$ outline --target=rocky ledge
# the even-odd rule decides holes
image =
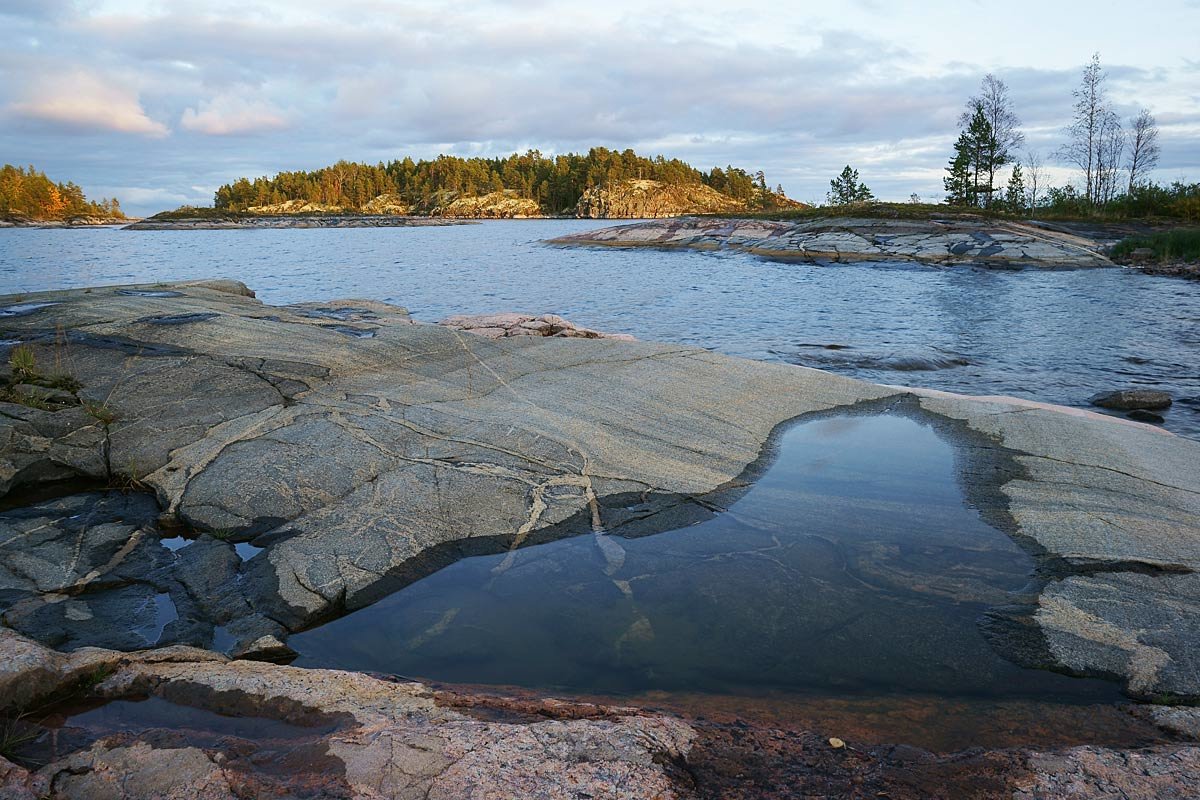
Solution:
[[[342,228],[405,227],[472,224],[469,220],[405,216],[385,214],[291,213],[274,215],[266,214],[250,215],[244,214],[189,216],[151,217],[126,226],[126,230],[207,230],[265,228],[279,229],[286,228]]]
[[[629,536],[679,528],[725,507],[769,448],[779,425],[807,414],[906,406],[910,412],[967,427],[1011,467],[962,472],[967,497],[989,497],[990,523],[1011,535],[1038,563],[1030,585],[1010,606],[992,609],[987,640],[1005,656],[1027,666],[1120,681],[1137,698],[1172,703],[1200,698],[1200,445],[1149,426],[1003,397],[980,398],[879,386],[798,367],[727,358],[695,347],[559,335],[481,335],[413,322],[403,308],[362,300],[264,306],[233,280],[59,291],[0,299],[0,338],[8,349],[0,404],[0,608],[10,633],[1,663],[16,666],[30,639],[69,653],[62,670],[93,653],[177,644],[252,658],[288,659],[288,635],[361,607],[466,555],[485,554],[587,532]],[[431,766],[394,765],[394,718],[405,706],[366,677],[322,675],[265,664],[230,663],[213,654],[183,658],[188,666],[138,666],[137,659],[94,682],[108,698],[178,682],[209,686],[209,696],[307,694],[341,734],[360,738],[366,750],[328,746],[332,765],[365,778],[344,795],[430,796],[431,774],[442,775],[449,765],[480,766],[473,796],[492,796],[507,774],[491,744],[448,743],[424,710],[405,717]],[[545,754],[528,763],[548,788],[579,774],[561,766],[563,758],[594,777],[630,773],[633,795],[670,797],[695,791],[673,770],[696,759],[687,730],[662,722],[605,720],[529,733],[498,726],[473,743],[529,736]],[[1051,754],[1027,774],[1113,774],[1151,796],[1155,779],[1176,787],[1195,776],[1195,748],[1180,746],[1147,754],[1085,749]],[[110,742],[61,774],[118,780],[151,768],[143,741],[113,755]],[[330,700],[349,682],[394,709],[374,718]],[[1084,777],[1035,788],[1026,797],[1060,796]],[[815,745],[800,739],[780,751],[803,762]],[[188,762],[218,782],[216,755]],[[356,720],[353,735],[334,723],[344,711]],[[620,797],[621,778],[595,777]],[[6,686],[36,686],[27,671]]]
[[[491,338],[501,338],[513,336],[549,336],[570,338],[607,339],[634,341],[635,337],[627,334],[605,333],[577,325],[557,315],[547,314],[537,316],[512,312],[504,312],[492,314],[468,315],[455,315],[438,322],[442,326]]]
[[[37,220],[24,217],[10,216],[0,218],[0,228],[35,228],[48,229],[71,228],[81,228],[103,226],[122,226],[127,225],[138,220],[122,217],[95,217],[91,216],[75,217],[64,220]]]
[[[768,258],[825,262],[882,261],[912,261],[936,266],[975,265],[1006,269],[1033,267],[1062,269],[1114,266],[1095,242],[1084,237],[1016,222],[977,220],[903,220],[837,217],[782,221],[747,219],[689,218],[638,223],[583,232],[550,240],[551,244],[567,246],[595,246],[718,249],[732,248]]]

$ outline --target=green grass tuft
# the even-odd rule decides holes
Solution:
[[[1191,229],[1181,229],[1127,238],[1118,243],[1113,250],[1113,256],[1118,259],[1130,258],[1134,250],[1146,248],[1152,251],[1151,260],[1162,262],[1200,262],[1200,227]]]
[[[13,375],[18,382],[38,377],[36,357],[32,349],[27,346],[21,345],[13,348],[9,357],[9,365]]]

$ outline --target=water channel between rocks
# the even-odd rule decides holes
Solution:
[[[986,613],[1030,586],[1035,560],[1010,537],[983,520],[1003,518],[995,490],[968,492],[979,509],[967,503],[961,478],[971,444],[954,445],[925,421],[890,413],[817,418],[794,425],[778,436],[776,459],[728,510],[689,527],[634,539],[602,533],[555,541],[501,554],[463,559],[361,610],[289,639],[301,666],[373,671],[443,682],[528,688],[550,693],[649,699],[667,707],[727,712],[741,705],[777,719],[792,707],[817,716],[890,714],[893,727],[913,724],[912,714],[940,717],[944,735],[927,731],[915,737],[933,746],[968,746],[987,730],[1055,726],[1054,712],[1082,738],[1095,727],[1120,740],[1132,735],[1114,704],[1120,696],[1116,685],[1019,667],[996,654],[980,628]]]

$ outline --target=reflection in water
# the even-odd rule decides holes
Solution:
[[[81,236],[61,231],[0,229],[0,294],[104,284],[229,277],[246,281],[268,304],[360,297],[406,305],[419,320],[434,321],[454,313],[511,310],[558,313],[594,329],[630,333],[643,339],[692,344],[735,355],[816,366],[863,379],[977,394],[1007,394],[1069,405],[1086,405],[1091,394],[1130,385],[1162,387],[1178,400],[1165,416],[1167,429],[1200,437],[1200,282],[1156,278],[1128,270],[998,272],[971,268],[939,269],[866,264],[822,265],[766,262],[747,254],[551,248],[537,241],[611,224],[604,220],[528,220],[426,228],[144,232],[100,230]],[[843,346],[843,359],[815,350],[811,344]]]
[[[1117,690],[1106,684],[1020,668],[994,654],[976,624],[987,607],[1003,603],[1027,584],[1033,567],[1030,556],[964,504],[955,471],[955,450],[931,429],[903,415],[825,417],[796,425],[780,436],[778,459],[728,511],[689,527],[633,540],[599,533],[530,547],[511,554],[463,559],[367,608],[290,639],[303,665],[372,670],[460,683],[504,684],[588,693],[702,692],[737,695],[783,692],[834,695],[920,693],[965,697],[1112,699]]]

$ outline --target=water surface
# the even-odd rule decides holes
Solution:
[[[46,230],[0,229],[0,294],[103,284],[223,277],[242,279],[270,304],[360,296],[407,306],[418,319],[433,321],[453,313],[511,310],[558,313],[588,327],[634,334],[640,338],[692,344],[735,355],[814,366],[873,381],[977,394],[1006,394],[1082,407],[1095,392],[1128,386],[1152,386],[1172,392],[1177,403],[1165,416],[1168,429],[1200,437],[1200,282],[1157,278],[1126,270],[1000,272],[968,268],[942,270],[905,264],[816,265],[765,261],[745,254],[617,249],[558,249],[539,244],[539,240],[609,224],[591,220],[531,220],[420,228],[199,231]]]
[[[925,424],[904,415],[839,416],[803,422],[781,434],[777,459],[730,509],[692,526],[640,538],[625,538],[601,532],[494,555],[466,558],[361,610],[290,639],[304,666],[370,670],[449,682],[522,686],[554,691],[625,694],[661,691],[745,695],[773,692],[827,696],[934,694],[942,697],[1033,698],[1063,703],[1117,698],[1114,685],[1018,667],[995,654],[979,627],[984,612],[1009,601],[1031,581],[1033,558],[965,503],[957,462],[967,456]]]

